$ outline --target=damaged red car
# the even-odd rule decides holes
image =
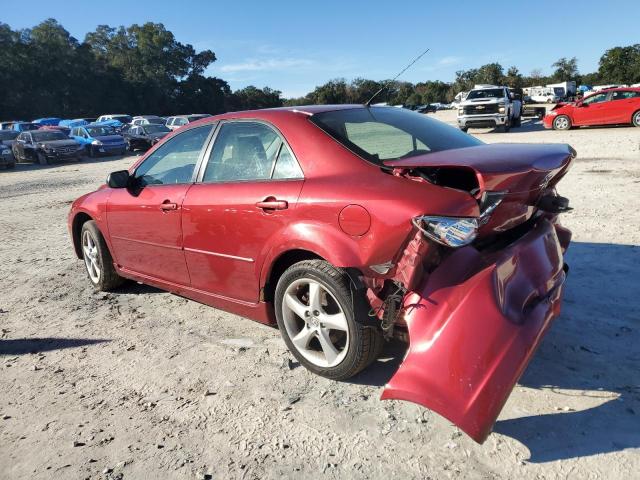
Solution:
[[[345,105],[300,107],[229,113],[197,121],[170,134],[129,169],[111,173],[103,187],[74,201],[67,221],[77,256],[84,261],[90,282],[98,290],[113,290],[126,279],[136,280],[267,324],[277,324],[286,344],[300,363],[313,372],[338,381],[353,376],[374,362],[385,341],[396,337],[409,343],[406,357],[383,391],[382,398],[417,402],[451,420],[479,443],[485,440],[510,393],[560,309],[567,268],[562,258],[572,235],[558,223],[558,215],[568,209],[568,200],[558,195],[555,187],[570,167],[576,152],[567,145],[488,145],[432,118],[399,108]]]

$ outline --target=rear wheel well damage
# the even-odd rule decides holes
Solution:
[[[275,291],[278,281],[286,269],[296,263],[301,261],[317,259],[324,260],[322,257],[308,250],[297,249],[287,251],[280,255],[275,261],[272,266],[262,291],[262,297],[264,301],[273,304],[274,301]]]
[[[93,220],[91,216],[83,212],[79,212],[74,218],[72,224],[72,234],[73,244],[76,255],[79,259],[83,258],[81,246],[81,242],[80,238],[83,225],[88,221]]]

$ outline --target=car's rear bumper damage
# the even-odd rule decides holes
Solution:
[[[400,368],[385,387],[381,398],[406,400],[418,403],[446,417],[479,443],[485,440],[515,384],[519,379],[552,322],[559,314],[566,269],[562,258],[570,239],[570,232],[542,217],[531,230],[512,244],[495,252],[479,251],[473,245],[457,249],[426,277],[421,285],[405,296],[403,310],[410,341],[408,352]]]

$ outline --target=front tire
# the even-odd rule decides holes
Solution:
[[[636,111],[632,117],[632,122],[634,126],[639,127],[640,127],[640,110]]]
[[[125,280],[118,275],[113,264],[113,260],[105,241],[94,220],[90,220],[83,224],[80,237],[83,258],[88,276],[91,283],[96,291],[110,291],[121,285]]]
[[[468,131],[468,127],[459,127],[459,128],[462,132],[467,133]]]
[[[571,121],[569,117],[565,115],[558,115],[553,121],[552,125],[554,130],[560,130],[562,131],[571,129],[572,125]]]
[[[48,163],[48,161],[46,157],[43,153],[39,152],[37,154],[37,159],[39,164],[42,165],[47,165]]]
[[[126,144],[126,149],[130,152],[134,152],[135,148],[134,147],[130,141],[127,141]]]
[[[297,263],[288,268],[279,279],[275,293],[275,306],[277,322],[285,343],[294,356],[305,368],[321,376],[336,380],[344,380],[360,372],[373,362],[381,351],[383,340],[380,330],[371,325],[365,325],[367,314],[360,301],[352,293],[348,276],[345,272],[322,260],[309,260]]]

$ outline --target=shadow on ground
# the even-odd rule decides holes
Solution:
[[[87,345],[91,345],[111,341],[104,339],[80,339],[58,338],[53,337],[51,338],[36,338],[14,339],[0,339],[0,355],[17,355],[30,354],[48,351],[80,347]]]
[[[554,390],[553,400],[561,410],[551,413],[498,421],[493,431],[516,439],[530,450],[530,462],[545,462],[611,452],[640,447],[640,339],[640,246],[575,242],[571,244],[567,257],[570,268],[562,314],[551,329],[519,384],[530,388]],[[382,387],[393,375],[402,361],[406,349],[399,342],[387,345],[381,358],[369,368],[349,381],[355,383]],[[593,407],[578,411],[562,411],[563,406],[572,405],[572,397],[582,397]]]

